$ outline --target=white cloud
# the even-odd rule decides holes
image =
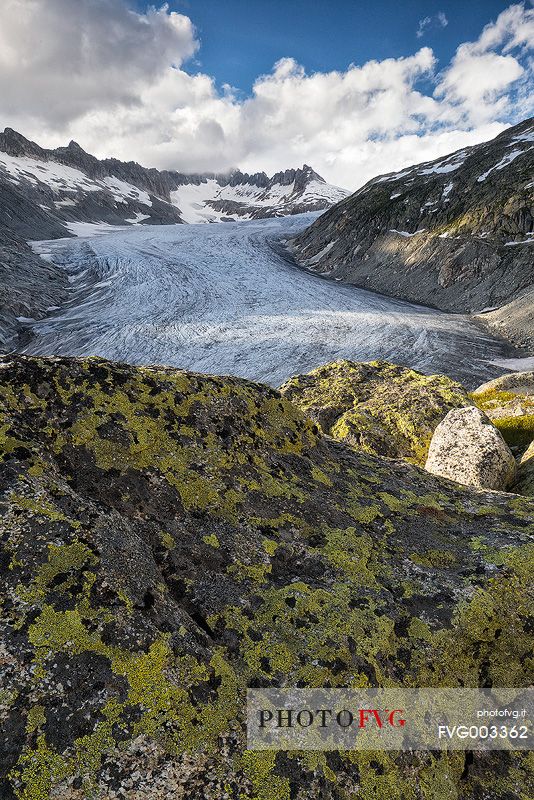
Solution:
[[[417,38],[422,38],[429,29],[445,28],[448,24],[448,20],[445,13],[443,11],[439,11],[434,17],[427,16],[419,20],[418,28],[416,32]]]
[[[525,81],[529,73],[528,51],[533,45],[533,12],[520,5],[511,6],[482,31],[478,41],[462,44],[449,65],[436,76],[436,62],[431,48],[423,47],[409,57],[370,62],[341,71],[308,74],[291,56],[279,60],[269,74],[257,77],[251,97],[243,99],[229,86],[219,91],[210,75],[185,73],[182,64],[199,46],[191,20],[164,7],[140,14],[130,11],[123,0],[31,0],[2,0],[0,7],[0,120],[45,145],[56,146],[74,138],[95,155],[134,159],[148,165],[185,171],[222,171],[238,165],[243,169],[272,171],[309,162],[330,181],[352,188],[377,175],[490,138],[505,127],[506,118],[528,111],[530,99]],[[434,96],[419,89],[421,78],[428,85],[437,82]],[[446,25],[445,15],[436,24]]]
[[[504,53],[518,47],[531,48],[534,44],[534,10],[525,8],[524,4],[515,4],[502,12],[494,23],[486,25],[478,41],[472,44],[473,48],[481,52],[504,45]]]
[[[486,25],[477,41],[464,43],[460,45],[450,65],[443,73],[434,95],[454,105],[461,116],[470,124],[482,124],[510,112],[514,99],[509,90],[521,94],[524,87],[533,77],[531,60],[523,57],[534,48],[534,11],[521,4],[511,6],[500,14],[496,21]]]
[[[418,28],[415,35],[419,38],[423,37],[424,33],[431,23],[432,18],[428,16],[424,17],[419,22]]]
[[[2,0],[0,8],[0,94],[2,115],[21,113],[58,127],[91,110],[133,105],[138,102],[140,88],[147,86],[172,64],[180,64],[194,53],[198,46],[191,21],[188,17],[169,11],[166,4],[158,10],[152,7],[144,14],[136,14],[120,0]]]

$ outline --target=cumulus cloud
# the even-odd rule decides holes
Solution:
[[[525,80],[529,73],[529,52],[533,45],[533,12],[522,5],[513,5],[482,31],[478,41],[461,44],[450,64],[440,71],[431,48],[423,47],[409,57],[372,61],[340,71],[310,74],[290,56],[277,61],[270,73],[258,77],[249,98],[243,98],[228,85],[221,92],[208,74],[188,74],[182,66],[200,47],[190,18],[170,11],[167,5],[140,14],[132,11],[125,0],[22,0],[4,0],[0,6],[0,121],[51,147],[74,138],[95,155],[135,159],[147,165],[184,171],[222,171],[237,166],[250,171],[281,169],[310,162],[328,180],[353,189],[371,177],[490,138],[504,128],[507,120],[529,108],[530,99]],[[419,88],[435,83],[434,94]]]
[[[534,49],[534,10],[528,9],[521,3],[511,6],[500,14],[496,21],[485,26],[478,40],[461,44],[450,65],[443,73],[435,92],[436,97],[441,98],[452,104],[466,121],[472,124],[481,124],[511,112],[514,102],[521,104],[520,100],[531,85],[533,75],[532,61],[527,54]],[[527,113],[529,109],[523,105],[522,114]]]
[[[2,0],[0,8],[0,92],[2,113],[18,115],[21,111],[52,126],[60,126],[95,108],[108,109],[118,105],[129,106],[138,102],[141,88],[148,85],[172,64],[179,65],[199,48],[189,17],[169,11],[167,4],[158,9],[152,7],[144,14],[135,13],[121,0],[37,0]]]

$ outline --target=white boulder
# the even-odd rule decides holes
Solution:
[[[485,489],[504,490],[514,481],[516,470],[516,464],[513,455],[501,434],[484,413],[475,407],[464,408],[451,410],[435,430],[431,441],[425,469],[431,473],[467,485]]]

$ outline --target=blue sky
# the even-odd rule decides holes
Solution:
[[[357,0],[190,0],[182,2],[169,2],[170,8],[190,17],[198,32],[201,46],[196,58],[198,65],[191,62],[185,64],[186,71],[193,73],[199,69],[215,77],[219,87],[226,82],[248,94],[257,76],[269,72],[276,61],[285,56],[292,56],[310,72],[319,71],[344,70],[352,63],[359,65],[373,59],[379,60],[411,55],[419,46],[431,46],[439,63],[444,65],[451,59],[458,44],[476,39],[484,25],[497,17],[510,3],[497,0],[459,0],[442,2],[431,0],[383,0],[372,2]],[[423,36],[417,37],[419,22],[431,17],[431,25],[425,26]],[[444,28],[436,19],[440,12],[444,13],[448,23]],[[144,10],[149,4],[138,1],[138,7]]]
[[[141,164],[187,172],[221,172],[236,168],[270,173],[308,163],[329,181],[352,190],[376,175],[440,156],[494,137],[508,125],[534,114],[534,0],[450,2],[405,0],[322,0],[151,0],[0,0],[0,127],[9,125],[45,146],[56,147],[74,139],[95,156],[137,160]]]

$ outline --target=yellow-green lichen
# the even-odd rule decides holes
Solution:
[[[97,559],[88,546],[78,540],[70,544],[55,545],[48,544],[48,560],[39,568],[30,586],[26,587],[21,585],[17,586],[17,594],[24,603],[35,603],[44,599],[51,583],[60,576],[65,576],[63,581],[56,585],[56,591],[66,591],[78,578],[77,573],[88,565],[93,565],[97,563]]]
[[[49,500],[36,497],[26,497],[16,493],[12,493],[10,497],[11,504],[25,510],[31,512],[38,517],[43,517],[52,522],[66,522],[72,527],[76,529],[81,528],[81,522],[70,518],[56,508]]]
[[[498,429],[507,443],[513,447],[526,448],[534,439],[534,414],[528,414],[530,415],[493,418],[493,423]]]
[[[45,707],[41,705],[37,704],[29,708],[26,724],[26,730],[28,733],[32,733],[42,727],[46,721]]]
[[[290,800],[290,786],[287,778],[283,778],[275,774],[276,751],[254,751],[248,750],[243,753],[241,761],[244,772],[251,782],[253,794],[249,796],[250,800]]]
[[[424,465],[433,430],[450,409],[469,405],[469,400],[462,386],[444,376],[429,376],[385,362],[358,363],[347,361],[339,361],[328,364],[309,373],[290,380],[280,389],[288,398],[318,421],[324,432],[369,454],[400,458]]]
[[[175,549],[176,545],[175,541],[172,535],[166,531],[160,531],[160,537],[162,544],[165,549],[170,550]]]

